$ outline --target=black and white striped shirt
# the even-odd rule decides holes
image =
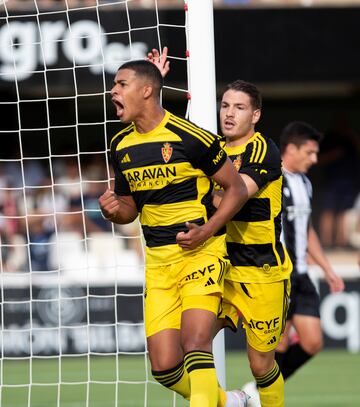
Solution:
[[[282,235],[282,241],[284,242],[293,263],[293,273],[304,274],[308,272],[307,259],[308,235],[308,231],[310,220],[311,210],[312,188],[310,181],[304,174],[298,173],[292,173],[284,169],[283,171],[284,179],[283,190]]]

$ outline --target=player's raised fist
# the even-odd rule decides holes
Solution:
[[[113,190],[107,189],[104,194],[100,196],[98,201],[99,201],[100,208],[105,218],[110,219],[119,211],[120,207],[117,196],[116,195]]]

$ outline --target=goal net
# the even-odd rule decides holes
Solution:
[[[211,0],[173,1],[179,7],[165,8],[160,0],[70,0],[58,1],[38,0],[21,2],[9,0],[0,3],[0,95],[1,115],[0,134],[2,146],[0,154],[0,286],[1,290],[0,379],[0,403],[1,407],[46,406],[183,406],[184,402],[154,382],[151,376],[147,358],[143,322],[143,284],[144,262],[139,223],[122,226],[115,226],[101,217],[97,199],[114,180],[108,160],[109,139],[121,128],[110,101],[109,94],[117,68],[125,61],[144,58],[148,50],[168,46],[170,51],[171,71],[165,82],[163,99],[167,108],[183,115],[190,111],[191,119],[212,130],[216,130],[215,93],[202,99],[213,100],[208,122],[204,122],[204,113],[199,117],[198,98],[194,95],[201,93],[192,65],[201,63],[206,47],[189,41],[189,7],[206,7],[207,12],[212,11]],[[202,80],[215,84],[214,72],[206,79],[202,70]]]

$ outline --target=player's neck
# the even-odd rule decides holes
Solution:
[[[165,115],[165,110],[159,105],[151,106],[144,110],[144,111],[134,122],[137,132],[143,134],[148,133],[156,128],[160,124],[163,119]]]
[[[298,173],[299,171],[296,170],[287,159],[283,157],[282,160],[282,166],[285,171],[289,173],[294,174]]]
[[[253,131],[250,132],[243,136],[239,136],[232,138],[226,138],[226,143],[227,147],[235,147],[240,146],[246,144],[249,140],[255,133],[254,129]]]

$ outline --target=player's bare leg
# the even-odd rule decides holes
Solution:
[[[176,329],[166,329],[155,334],[147,338],[148,349],[152,370],[152,374],[155,379],[164,386],[178,393],[186,399],[190,400],[190,383],[188,374],[184,366],[184,355],[180,340],[180,330]]]
[[[311,355],[315,355],[317,353],[322,350],[323,344],[323,339],[320,318],[316,317],[303,315],[299,315],[295,314],[293,318],[293,324],[296,330],[297,334],[299,338],[299,343],[304,350]]]
[[[190,407],[204,407],[206,406],[217,407],[218,395],[218,384],[212,351],[212,343],[216,319],[216,315],[212,312],[200,309],[187,309],[182,313],[181,328],[181,343],[185,354],[184,359],[186,369],[189,375],[191,391]]]
[[[301,315],[295,314],[290,322],[288,321],[282,340],[277,349],[276,358],[285,380],[321,350],[323,346],[323,341],[320,318],[311,316]],[[292,326],[294,326],[296,333],[296,342],[291,341],[289,333]]]
[[[165,370],[178,364],[183,360],[183,351],[180,344],[180,331],[176,329],[167,329],[153,335],[148,338],[147,339],[148,348],[151,365],[153,370]]]
[[[256,381],[259,392],[260,399],[262,407],[284,407],[284,381],[278,365],[275,360],[275,350],[268,352],[260,352],[248,345],[248,357],[250,365],[250,368]]]

